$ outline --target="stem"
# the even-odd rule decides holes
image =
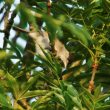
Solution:
[[[30,107],[26,99],[23,99],[16,102],[23,108],[27,110],[30,110]]]
[[[94,59],[94,64],[92,66],[93,70],[92,68],[92,74],[91,79],[89,83],[89,88],[88,88],[90,92],[94,91],[94,83],[95,75],[97,71],[98,65],[97,54],[98,56],[97,51]]]
[[[13,26],[13,29],[21,32],[28,33],[30,32],[26,30],[16,26]]]
[[[47,14],[50,15],[51,9],[51,2],[52,1],[48,0],[47,5]]]

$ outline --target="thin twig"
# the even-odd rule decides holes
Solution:
[[[5,4],[5,11],[0,21],[0,24],[5,18],[6,17],[9,15],[9,11],[11,7],[9,4]],[[0,11],[2,11],[1,9]]]
[[[10,31],[14,22],[14,17],[15,19],[17,12],[16,14],[16,10],[14,10],[9,21],[8,20],[7,18],[6,22],[5,26],[6,24],[5,29],[5,33],[4,42],[3,48],[7,47],[6,46],[6,40],[5,39],[9,39]]]
[[[88,87],[89,91],[90,92],[94,91],[94,82],[95,76],[97,72],[98,65],[97,54],[98,56],[97,51],[94,59],[94,64],[92,66],[93,70],[92,68],[92,74],[91,79],[89,83],[89,89]]]
[[[28,31],[19,27],[15,26],[13,26],[13,29],[17,31],[19,31],[25,33],[29,33],[31,31]]]
[[[19,32],[28,33],[31,31],[28,31],[19,27],[15,26],[13,26],[13,29]],[[6,33],[6,30],[0,30],[0,33]]]
[[[0,33],[5,33],[5,30],[0,30]]]
[[[18,100],[18,102],[16,102],[24,108],[24,109],[29,110],[30,110],[30,107],[26,99],[21,99],[23,100]]]
[[[51,2],[52,1],[48,0],[47,5],[47,14],[50,15],[51,9]]]

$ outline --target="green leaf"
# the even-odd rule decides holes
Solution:
[[[21,91],[20,92],[19,99],[21,99],[24,95],[35,82],[37,79],[37,77],[35,76],[33,77],[31,77],[23,86]]]
[[[13,0],[4,0],[6,3],[11,4],[15,1]]]
[[[53,41],[55,38],[57,33],[57,29],[59,31],[58,34],[60,34],[61,34],[61,30],[59,26],[63,23],[59,20],[57,20],[49,16],[44,15],[43,18],[46,24],[47,28],[47,29],[50,33],[49,32],[50,37],[50,41]],[[60,33],[59,33],[59,32],[60,32]]]
[[[30,9],[26,7],[24,2],[21,2],[18,6],[17,8],[20,12],[21,14],[21,18],[23,18],[23,22],[25,22],[24,25],[25,27],[25,25],[28,26],[26,24],[29,22],[30,23],[36,28],[34,29],[38,29],[36,22],[36,20],[32,13],[31,14],[31,10]]]
[[[65,100],[62,94],[57,94],[59,93],[54,92],[55,97],[57,97],[60,102],[61,103],[65,105]]]
[[[94,3],[100,2],[102,0],[92,0],[91,4]]]
[[[53,89],[52,90],[58,93],[62,93],[62,90],[60,88],[52,86],[49,86]]]
[[[8,73],[6,74],[7,82],[8,87],[12,89],[16,98],[17,99],[19,92],[19,86],[17,80],[10,74]]]
[[[37,2],[36,0],[36,2],[40,7],[44,9],[45,8],[46,10],[47,5],[46,7],[46,2]]]
[[[76,89],[71,85],[67,85],[67,90],[70,95],[78,97],[79,95]]]
[[[72,100],[74,104],[76,104],[77,107],[81,109],[82,109],[82,105],[81,102],[77,96],[76,97],[74,96],[69,95],[69,96]]]
[[[8,52],[2,50],[1,52],[0,50],[0,60],[5,59],[11,56],[12,55],[11,51],[10,53],[6,53]]]
[[[94,97],[93,96],[86,88],[82,87],[83,93],[83,95],[87,95],[89,99],[93,102]]]
[[[43,96],[38,99],[37,100],[32,106],[32,109],[36,108],[36,106],[37,108],[39,104],[47,102],[50,100],[52,95],[53,95],[53,91],[51,91],[46,94],[44,95],[46,96]]]
[[[69,96],[68,92],[67,91],[63,91],[65,92],[62,94],[64,94],[65,102],[66,102],[65,109],[67,110],[71,110],[72,109],[74,104]]]
[[[88,44],[88,40],[90,43],[90,35],[87,30],[83,27],[81,25],[81,27],[77,25],[76,25],[73,23],[64,23],[63,26],[64,27],[73,35],[72,37],[73,39],[75,34],[76,35],[76,39],[77,38],[83,42],[87,47]]]
[[[109,110],[110,109],[110,105],[104,105],[100,107],[96,107],[95,110]]]
[[[5,76],[5,72],[4,71],[0,69],[0,78],[4,77]]]
[[[88,98],[83,95],[82,94],[83,101],[85,102],[83,102],[88,109],[89,110],[94,110],[93,102],[92,104],[91,102]]]
[[[101,101],[103,101],[110,96],[110,94],[105,94],[101,95],[95,100],[97,103]]]
[[[2,106],[10,108],[11,106],[7,101],[6,97],[4,95],[0,94],[0,103]]]
[[[0,105],[3,107],[11,108],[11,106],[10,99],[9,101],[5,91],[4,87],[0,82]]]
[[[100,97],[101,93],[101,86],[98,86],[95,90],[94,92],[94,96],[95,98]]]
[[[20,99],[27,98],[35,97],[39,96],[43,96],[43,95],[47,94],[48,90],[35,90],[31,91],[27,91],[24,95],[23,94],[21,98],[20,96]]]

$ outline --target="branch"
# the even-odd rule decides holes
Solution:
[[[8,16],[9,15],[9,11],[11,7],[10,5],[5,3],[5,5],[1,8],[0,13],[2,12],[5,7],[6,10],[3,15],[0,21],[0,24],[4,19],[4,18]]]
[[[98,66],[97,53],[94,59],[94,64],[92,66],[92,74],[91,79],[89,83],[89,88],[88,88],[90,93],[94,91],[94,83],[95,75],[97,71]]]
[[[23,108],[27,110],[30,110],[30,107],[26,99],[21,99],[23,100],[18,100],[17,103]]]
[[[34,59],[34,55],[31,53],[29,52],[31,51],[35,52],[35,44],[33,40],[28,33],[29,38],[28,36],[28,38],[26,46],[24,51],[23,60],[23,65],[27,66],[31,64],[30,61],[31,63]],[[30,34],[32,30],[31,28],[31,23],[29,29],[30,27]]]
[[[16,14],[16,10],[14,10],[9,21],[8,20],[7,18],[5,24],[6,22],[5,26],[6,24],[5,28],[5,32],[4,43],[3,48],[7,47],[6,46],[6,39],[9,39],[10,31],[11,28],[14,22],[14,17],[15,19],[17,12]]]
[[[0,30],[0,33],[5,33],[5,30]]]
[[[51,9],[51,2],[52,1],[48,0],[47,5],[47,14],[50,15]]]
[[[13,26],[12,28],[17,31],[24,32],[25,33],[29,33],[31,31],[26,30],[16,26]],[[6,33],[6,30],[0,30],[1,33]]]
[[[15,26],[13,26],[13,28],[14,30],[26,33],[29,33],[31,31],[28,31],[19,27]]]

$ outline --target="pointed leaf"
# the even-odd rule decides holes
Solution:
[[[11,106],[7,101],[6,97],[1,94],[0,95],[0,105],[2,105],[2,106],[10,108]]]
[[[73,96],[77,96],[78,98],[78,93],[76,89],[71,85],[68,85],[67,88],[68,93]]]
[[[109,110],[110,109],[110,105],[104,105],[100,107],[96,107],[95,109],[98,110]]]
[[[32,77],[24,84],[19,96],[21,96],[18,98],[22,98],[22,97],[29,89],[35,82],[37,78],[35,76],[33,77]]]
[[[27,98],[40,96],[44,95],[49,91],[45,90],[35,90],[31,91],[27,91],[21,98],[20,96],[20,99]]]
[[[13,91],[16,98],[18,97],[19,90],[19,86],[17,81],[13,76],[8,73],[6,74],[7,82],[7,83],[10,89],[11,87]]]
[[[95,89],[94,94],[95,98],[96,98],[100,97],[101,93],[101,86],[99,86]]]
[[[93,104],[92,104],[90,100],[83,95],[84,96],[82,96],[84,103],[88,109],[89,110],[94,110]]]
[[[102,94],[104,95],[100,95],[99,98],[98,98],[94,101],[98,102],[103,101],[110,96],[110,94]]]
[[[54,94],[56,98],[57,97],[60,102],[60,103],[65,104],[65,100],[62,94],[59,94],[55,92]]]
[[[84,27],[76,25],[72,23],[67,23],[69,24],[66,23],[62,26],[64,27],[69,31],[70,31],[73,36],[71,36],[75,38],[76,35],[76,39],[77,38],[83,42],[83,45],[84,43],[87,47],[88,45],[88,39],[90,42],[90,36],[88,32]],[[75,36],[74,37],[74,35],[75,35]]]
[[[76,106],[80,108],[81,109],[82,109],[82,105],[80,100],[76,97],[74,97],[70,95],[69,96],[72,100],[75,105],[76,103]]]

